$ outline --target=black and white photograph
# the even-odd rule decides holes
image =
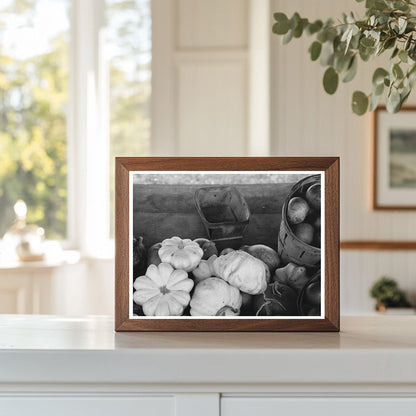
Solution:
[[[317,319],[324,318],[324,263],[321,254],[324,249],[324,173],[295,171],[237,172],[139,172],[130,172],[130,319],[137,319],[157,317],[190,319],[195,318],[272,318],[287,319],[299,317]]]

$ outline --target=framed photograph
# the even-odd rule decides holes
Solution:
[[[373,190],[373,209],[402,210],[416,209],[416,107],[405,107],[399,113],[393,114],[388,113],[384,107],[380,107],[374,113],[374,130],[373,153],[374,157]]]
[[[339,331],[339,159],[335,157],[311,158],[116,158],[116,208],[115,331]]]

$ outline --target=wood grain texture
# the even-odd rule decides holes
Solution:
[[[182,236],[182,231],[186,229],[186,237],[193,239],[201,237],[209,237],[195,206],[195,192],[201,185],[186,184],[182,185],[172,184],[133,184],[133,215],[135,219],[133,226],[133,237],[142,236],[144,245],[147,249],[154,244],[174,235]],[[233,185],[243,196],[250,210],[250,221],[242,239],[237,240],[230,247],[236,249],[242,245],[265,244],[277,250],[278,235],[281,218],[282,206],[286,196],[295,182],[287,183],[244,185]],[[219,250],[226,248],[225,244],[222,248],[217,244]]]
[[[339,157],[312,157],[282,158],[278,157],[262,158],[176,158],[116,158],[116,225],[115,308],[115,331],[265,331],[339,331]],[[129,319],[129,175],[129,171],[206,171],[325,171],[325,239],[326,243],[325,258],[325,319],[317,319],[246,319]]]
[[[401,211],[409,211],[416,210],[416,205],[411,206],[389,205],[381,205],[378,201],[378,180],[377,182],[378,174],[378,136],[379,130],[378,125],[379,115],[381,111],[387,111],[385,106],[379,106],[373,113],[372,126],[373,124],[373,140],[372,159],[373,163],[372,184],[372,204],[373,210]],[[401,109],[401,112],[416,112],[416,106],[406,106]]]
[[[342,241],[340,244],[340,248],[343,250],[386,250],[391,251],[410,250],[416,250],[416,241],[378,241],[376,240],[372,241],[366,240],[368,241]]]

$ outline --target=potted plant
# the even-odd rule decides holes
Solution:
[[[388,311],[393,312],[390,308],[394,308],[396,313],[414,313],[414,310],[407,299],[405,294],[398,286],[396,281],[386,276],[383,276],[373,284],[370,290],[370,296],[376,300],[376,304],[375,306],[377,311],[384,313]]]
[[[326,68],[323,78],[323,84],[325,91],[329,94],[334,94],[340,81],[345,82],[351,81],[357,73],[358,61],[366,62],[375,57],[385,54],[389,54],[390,65],[380,67],[375,70],[372,80],[372,90],[369,94],[359,91],[354,91],[352,99],[352,111],[358,115],[362,115],[375,109],[385,94],[387,110],[392,113],[399,111],[413,89],[416,76],[416,0],[365,0],[365,7],[365,18],[358,18],[353,13],[345,14],[337,20],[330,19],[326,21],[318,20],[312,22],[296,13],[290,18],[280,12],[274,14],[275,22],[273,26],[273,32],[278,35],[282,35],[284,44],[288,43],[294,38],[298,38],[305,34],[311,35],[314,39],[309,48],[310,57],[312,61],[318,61]],[[359,4],[364,0],[356,0]]]

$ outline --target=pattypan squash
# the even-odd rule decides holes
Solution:
[[[262,261],[243,251],[238,250],[219,257],[215,260],[213,265],[216,276],[220,277],[226,281],[231,285],[246,293],[253,295],[263,293],[266,289],[268,281],[269,273],[267,266]]]
[[[190,293],[195,283],[190,279],[184,270],[175,270],[169,263],[161,263],[157,266],[152,264],[148,267],[145,275],[136,278],[133,285],[136,290],[133,294],[133,299],[135,303],[142,306],[144,315],[149,316],[179,316],[183,314],[184,310],[190,301]]]
[[[190,304],[191,308],[189,313],[193,316],[228,316],[239,315],[242,302],[242,297],[240,291],[223,280],[215,277],[210,277],[197,284],[194,291]]]
[[[181,269],[187,272],[194,270],[197,267],[203,256],[203,251],[199,244],[189,239],[182,239],[176,236],[162,241],[160,249],[158,250],[158,254],[162,262],[170,263],[175,269]]]
[[[214,262],[217,257],[216,255],[212,255],[208,260],[201,260],[198,266],[193,270],[192,275],[193,273],[195,283],[198,283],[203,280],[210,277],[214,277],[215,273],[213,265]]]

